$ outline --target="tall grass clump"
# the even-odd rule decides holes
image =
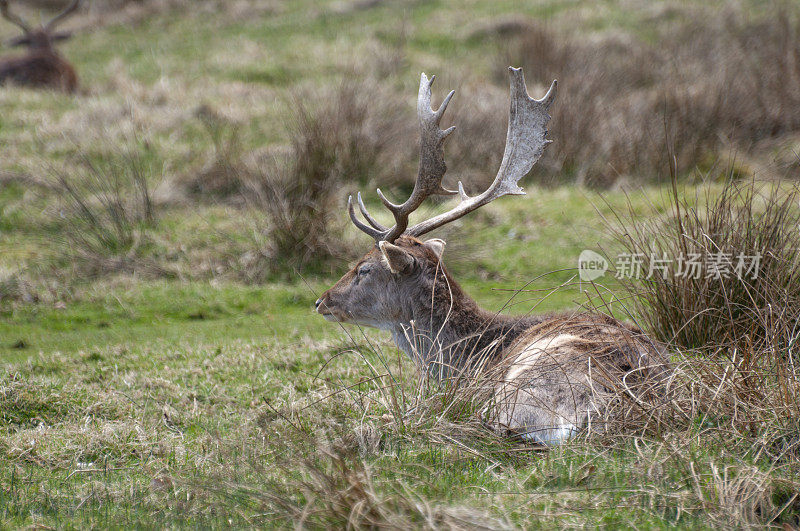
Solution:
[[[241,189],[242,156],[243,152],[241,133],[238,125],[220,115],[210,105],[202,105],[194,112],[212,144],[213,149],[205,166],[186,180],[185,185],[186,189],[189,194],[199,198],[226,198],[239,193]]]
[[[252,208],[262,214],[257,228],[260,260],[254,270],[257,274],[272,273],[276,270],[297,269],[308,271],[322,271],[335,259],[348,255],[342,240],[346,193],[354,193],[357,187],[389,173],[396,165],[393,145],[397,128],[392,121],[400,109],[390,104],[376,107],[374,103],[377,98],[372,85],[349,82],[342,83],[333,94],[312,98],[323,103],[318,108],[298,98],[291,101],[289,126],[290,148],[287,155],[278,155],[245,177],[245,193]]]
[[[54,190],[59,195],[60,203],[58,218],[65,224],[62,234],[66,248],[66,253],[77,260],[89,273],[96,274],[112,271],[133,269],[142,247],[147,243],[147,234],[157,222],[153,190],[154,172],[152,154],[148,148],[137,144],[134,150],[119,153],[109,157],[93,157],[86,153],[79,154],[77,167],[69,173],[57,170],[54,181]]]
[[[800,448],[800,357],[797,350],[800,334],[800,188],[796,184],[727,179],[722,184],[709,184],[688,198],[679,194],[675,174],[665,211],[654,206],[650,217],[634,211],[616,212],[610,223],[624,257],[634,257],[641,264],[638,278],[621,274],[626,307],[652,337],[663,342],[673,356],[674,367],[664,404],[649,413],[659,426],[668,426],[675,436],[704,436],[708,444],[721,445],[738,455],[767,456],[771,460],[796,462]]]
[[[668,173],[671,160],[665,146],[671,146],[681,175],[699,166],[707,171],[720,154],[736,149],[743,157],[760,157],[764,145],[800,131],[800,92],[794,89],[800,82],[800,14],[789,8],[773,9],[759,20],[733,8],[713,16],[697,8],[677,12],[675,18],[656,25],[652,42],[624,33],[571,36],[562,31],[534,25],[507,44],[502,63],[524,66],[529,79],[545,83],[556,77],[560,80],[559,100],[552,110],[551,135],[556,141],[546,152],[536,170],[551,176],[555,171],[591,185],[609,185],[621,177],[652,180]]]
[[[739,181],[729,178],[720,186],[711,185],[701,189],[695,197],[685,198],[678,195],[677,186],[669,198],[669,214],[643,219],[628,219],[616,236],[628,255],[640,257],[643,282],[622,276],[636,304],[636,312],[645,322],[648,329],[662,341],[688,349],[730,347],[740,353],[752,349],[776,348],[785,356],[796,355],[796,339],[800,331],[800,228],[800,189],[796,185]]]

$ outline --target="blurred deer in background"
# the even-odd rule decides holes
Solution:
[[[27,54],[11,58],[0,59],[0,84],[10,82],[22,86],[48,88],[71,93],[77,89],[78,81],[75,69],[53,48],[56,42],[68,39],[72,36],[70,32],[55,32],[56,27],[76,11],[80,4],[80,0],[74,0],[60,13],[46,24],[38,28],[32,27],[17,15],[11,13],[8,0],[0,0],[0,14],[7,20],[22,29],[23,35],[10,41],[10,46],[24,46],[28,48]]]
[[[379,189],[376,193],[395,219],[393,227],[383,226],[369,213],[359,193],[356,201],[366,223],[356,216],[352,195],[348,201],[349,216],[359,229],[374,238],[376,245],[347,273],[316,301],[316,310],[328,320],[368,326],[390,331],[398,347],[438,380],[477,374],[492,392],[487,418],[494,429],[548,445],[561,443],[592,423],[598,427],[613,396],[619,396],[620,381],[629,392],[636,381],[643,392],[653,383],[652,375],[664,374],[665,361],[660,348],[633,327],[598,313],[584,313],[515,317],[486,311],[464,292],[446,270],[441,259],[446,242],[439,239],[422,240],[418,238],[505,195],[524,195],[517,182],[528,173],[550,141],[546,139],[549,108],[556,98],[556,80],[541,101],[529,97],[521,69],[511,68],[511,104],[505,152],[497,176],[487,190],[474,197],[467,196],[460,181],[456,192],[444,189],[441,182],[446,171],[443,144],[456,127],[441,130],[438,126],[454,92],[449,93],[437,111],[431,108],[431,86],[434,80],[422,73],[417,106],[421,139],[419,173],[410,197],[402,204],[391,203]],[[409,217],[429,195],[458,195],[459,203],[451,210],[409,227]]]

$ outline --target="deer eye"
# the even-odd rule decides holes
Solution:
[[[369,273],[371,269],[370,266],[364,265],[359,268],[357,273],[359,277],[363,277]]]

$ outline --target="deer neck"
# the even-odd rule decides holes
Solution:
[[[476,370],[495,364],[502,356],[502,352],[509,346],[528,328],[542,318],[506,316],[484,310],[451,279],[447,293],[437,297],[436,293],[423,295],[412,301],[408,319],[395,323],[391,329],[396,345],[437,379],[443,379],[466,370]]]

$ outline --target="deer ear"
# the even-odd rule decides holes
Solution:
[[[430,239],[424,242],[424,245],[429,249],[440,259],[443,253],[446,242],[442,239],[434,238],[435,239]]]
[[[383,255],[384,260],[389,267],[392,273],[405,273],[410,272],[414,264],[414,259],[412,255],[400,247],[385,241],[379,242],[379,247]]]

